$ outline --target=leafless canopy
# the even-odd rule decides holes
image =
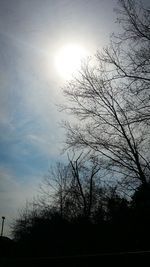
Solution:
[[[119,177],[126,183],[137,183],[148,184],[150,176],[150,155],[149,151],[150,145],[150,10],[142,8],[131,0],[119,0],[119,6],[117,10],[118,20],[122,27],[121,33],[116,36],[112,36],[109,47],[104,48],[103,52],[97,51],[93,60],[87,60],[78,76],[64,87],[64,93],[68,101],[68,105],[64,108],[76,118],[77,124],[65,122],[64,126],[67,134],[66,143],[68,149],[84,149],[94,156],[98,157],[100,164],[111,172],[116,173],[116,178]]]

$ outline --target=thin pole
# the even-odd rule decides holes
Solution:
[[[1,236],[3,236],[4,223],[5,217],[3,215],[2,220],[2,225],[1,232]]]

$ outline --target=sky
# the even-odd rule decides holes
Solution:
[[[65,100],[62,94],[62,88],[66,81],[62,78],[55,65],[55,59],[60,48],[70,43],[81,45],[91,55],[108,43],[111,32],[118,28],[115,23],[116,14],[112,11],[116,6],[116,0],[18,0],[0,0],[0,221],[2,216],[6,216],[4,231],[5,235],[9,235],[9,227],[13,219],[17,216],[18,210],[24,205],[26,200],[30,199],[35,195],[42,177],[46,174],[50,166],[57,161],[62,161],[65,156],[61,154],[65,137],[63,130],[60,126],[61,120],[66,118],[65,114],[59,112],[57,105],[62,104]]]

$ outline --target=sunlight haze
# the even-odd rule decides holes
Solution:
[[[82,63],[86,58],[88,55],[88,53],[85,48],[80,45],[76,44],[66,44],[68,45],[64,45],[56,54],[55,59],[55,65],[56,69],[58,72],[62,77],[63,78],[68,80],[69,79],[73,76],[71,75],[75,75],[76,72],[80,70]]]

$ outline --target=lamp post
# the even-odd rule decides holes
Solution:
[[[1,232],[1,236],[3,236],[4,223],[5,218],[6,217],[2,216],[2,223]]]

